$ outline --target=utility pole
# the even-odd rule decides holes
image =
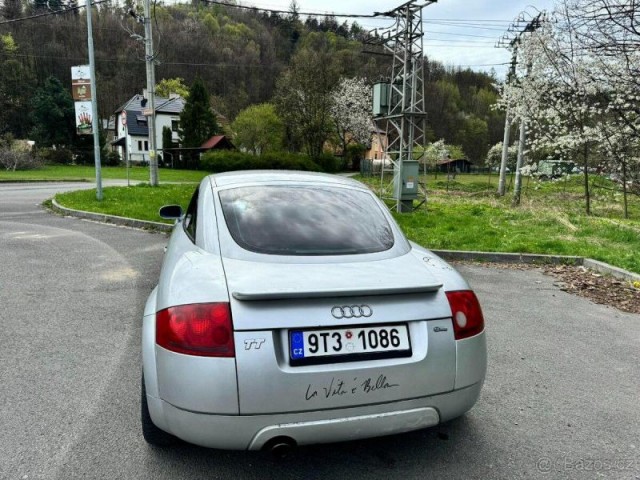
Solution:
[[[519,143],[517,160],[516,169],[516,175],[514,185],[514,194],[512,203],[514,207],[515,206],[520,204],[521,190],[521,184],[522,182],[520,169],[522,168],[524,161],[524,155],[526,136],[526,121],[524,117],[521,117],[520,128]]]
[[[377,130],[386,132],[387,142],[381,168],[381,185],[384,190],[384,171],[393,171],[393,190],[392,195],[397,213],[413,211],[413,200],[418,198],[419,182],[419,160],[424,159],[425,147],[426,114],[424,100],[424,70],[422,9],[438,0],[410,0],[391,11],[375,14],[395,19],[395,25],[377,37],[372,37],[367,43],[373,45],[382,45],[388,55],[393,57],[392,72],[389,81],[377,84],[374,89],[374,102],[386,102],[382,109],[377,109],[379,114],[374,120]],[[392,169],[387,169],[386,161],[391,161]]]
[[[150,5],[150,0],[144,0],[144,12],[145,46],[146,78],[147,83],[148,105],[150,112],[148,116],[149,154],[150,180],[150,186],[158,186],[158,167],[156,145],[156,132],[155,91],[155,57],[153,48],[152,25]]]
[[[97,95],[95,71],[95,61],[93,40],[92,27],[92,9],[91,0],[85,0],[86,4],[87,31],[88,41],[88,51],[90,70],[90,87],[92,94],[91,98],[92,110],[92,125],[94,145],[94,156],[96,183],[96,198],[99,202],[103,199],[101,169],[100,142],[99,139],[99,121],[97,103]]]
[[[540,12],[520,29],[520,23],[525,21],[525,12],[521,12],[503,37],[498,42],[496,46],[508,46],[512,52],[512,57],[510,71],[506,81],[509,83],[516,80],[515,71],[517,63],[517,54],[518,46],[524,34],[533,32],[540,28],[544,13]],[[520,120],[520,130],[515,182],[513,204],[517,206],[520,202],[521,186],[521,171],[524,161],[524,153],[526,141],[526,121],[523,116]],[[505,127],[503,146],[500,170],[500,177],[498,189],[498,195],[504,196],[505,192],[506,167],[508,155],[508,145],[510,134],[510,128],[511,120],[508,109],[506,112]]]
[[[150,5],[150,0],[144,0],[144,16],[138,15],[134,9],[130,8],[128,12],[137,22],[144,24],[145,35],[144,39],[145,49],[146,77],[147,88],[146,89],[148,97],[146,107],[142,113],[147,117],[149,150],[150,186],[158,186],[158,167],[156,145],[156,123],[155,100],[155,58],[152,33],[152,25]],[[140,40],[140,36],[131,34],[135,38]]]
[[[505,114],[505,123],[502,153],[499,175],[498,196],[505,196],[506,186],[506,172],[508,157],[508,151],[510,139],[510,128],[512,121],[508,108]],[[512,56],[510,70],[507,79],[507,83],[511,82],[515,77],[515,73],[517,61],[517,42],[512,49]]]
[[[522,178],[521,171],[524,161],[524,156],[526,136],[526,132],[527,124],[526,119],[523,115],[520,120],[520,135],[518,149],[518,153],[516,169],[516,175],[514,185],[514,195],[512,205],[515,206],[520,204]],[[530,76],[531,65],[527,65],[526,77]]]

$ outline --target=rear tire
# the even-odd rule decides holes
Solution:
[[[146,394],[144,375],[142,375],[141,386],[141,417],[142,433],[146,442],[151,445],[157,447],[167,447],[173,445],[176,441],[176,437],[162,430],[155,425],[152,420],[149,412]]]

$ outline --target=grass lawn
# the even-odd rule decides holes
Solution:
[[[174,204],[180,204],[185,210],[197,184],[163,184],[154,188],[145,183],[129,187],[103,187],[103,200],[99,202],[96,198],[95,189],[91,189],[57,194],[55,198],[60,205],[74,209],[138,219],[158,222],[173,223],[159,217],[158,211],[163,205]]]
[[[458,175],[455,181],[448,182],[441,174],[437,180],[431,175],[426,180],[428,191],[428,203],[412,214],[394,214],[395,218],[409,239],[429,248],[440,249],[572,255],[589,257],[640,273],[640,197],[628,195],[630,220],[623,219],[622,196],[615,188],[614,184],[600,177],[593,177],[591,209],[593,215],[586,216],[582,176],[556,181],[541,182],[529,177],[524,177],[520,207],[511,207],[512,191],[504,197],[496,197],[498,176]],[[380,179],[356,177],[377,191],[380,187]]]
[[[52,181],[83,180],[95,182],[95,168],[91,166],[79,166],[49,165],[36,170],[18,171],[14,172],[8,171],[0,171],[0,181],[35,181],[48,180]],[[160,168],[159,173],[160,182],[198,182],[209,173],[202,171],[179,170]],[[101,167],[102,179],[127,179],[126,167]],[[130,180],[136,182],[149,182],[149,167],[130,167],[129,172]]]
[[[458,175],[455,182],[448,182],[441,174],[437,180],[431,176],[426,179],[429,191],[427,204],[412,214],[393,214],[405,233],[412,240],[428,248],[442,249],[552,254],[585,256],[640,273],[640,198],[629,195],[631,220],[622,219],[621,195],[613,189],[613,184],[600,179],[595,179],[603,188],[593,188],[592,215],[584,215],[584,200],[580,177],[558,182],[538,182],[524,178],[521,206],[511,207],[511,192],[501,198],[496,197],[497,176]],[[66,207],[155,221],[162,221],[157,215],[158,208],[165,204],[176,203],[186,207],[196,185],[161,185],[158,189],[145,186],[104,188],[104,201],[96,202],[94,190],[67,193],[56,195],[57,201]],[[376,190],[380,186],[379,178],[356,177]]]

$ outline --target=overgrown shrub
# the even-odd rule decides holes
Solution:
[[[38,158],[29,152],[7,149],[0,149],[0,165],[9,171],[24,170],[28,170],[40,168],[42,165],[42,161]]]
[[[323,172],[332,173],[340,172],[343,168],[344,161],[343,159],[330,154],[323,153],[313,160],[320,166],[320,167]]]
[[[120,165],[121,161],[121,159],[120,154],[116,151],[109,151],[102,155],[102,164],[106,166],[116,166]]]
[[[52,148],[43,148],[38,151],[36,156],[45,164],[57,164],[68,165],[73,163],[73,154],[70,150],[63,148],[54,149]]]
[[[353,171],[360,171],[360,163],[364,156],[367,149],[364,145],[360,144],[356,144],[352,143],[347,146],[345,158],[345,167],[349,168]]]
[[[95,165],[95,157],[93,149],[75,149],[72,152],[72,163],[76,165]]]
[[[239,170],[248,170],[271,169],[288,170],[321,171],[320,166],[314,162],[306,155],[283,152],[277,153],[268,153],[258,156],[247,153],[235,151],[211,151],[202,155],[200,162],[200,168],[207,171],[214,173]]]

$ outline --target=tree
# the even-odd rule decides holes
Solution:
[[[439,140],[431,143],[426,147],[423,158],[424,162],[425,170],[427,166],[433,169],[437,169],[437,162],[443,160],[450,156],[449,151],[445,142],[443,138]]]
[[[173,158],[174,152],[166,152],[167,149],[173,148],[173,137],[171,128],[165,125],[162,130],[162,154],[158,159],[166,164],[167,164],[167,156],[171,161],[171,165],[173,168]]]
[[[628,194],[631,188],[635,187],[634,193],[640,194],[640,190],[638,187],[640,179],[640,143],[638,137],[629,125],[621,124],[615,116],[613,121],[604,123],[600,131],[601,135],[597,148],[613,172],[613,178],[619,180],[622,188],[623,196],[623,213],[625,218],[629,218]]]
[[[334,60],[334,56],[330,50],[327,39],[321,34],[314,34],[309,45],[299,51],[293,58],[290,68],[283,73],[277,82],[276,103],[276,109],[286,125],[290,146],[294,145],[299,142],[303,143],[309,155],[316,158],[322,153],[324,144],[331,132],[331,117],[332,91],[339,78],[337,67]]]
[[[486,156],[486,165],[491,168],[499,167],[501,163],[503,146],[503,142],[499,142],[490,148]],[[518,150],[518,146],[514,144],[508,147],[507,161],[507,165],[510,170],[514,171],[516,164]]]
[[[488,150],[488,129],[487,122],[471,114],[464,122],[462,129],[458,133],[458,142],[466,153],[472,162],[478,162],[485,158]]]
[[[297,1],[296,0],[292,0],[290,3],[289,8],[289,19],[295,21],[299,21],[299,15],[300,7]]]
[[[75,134],[75,112],[72,97],[68,90],[63,87],[61,83],[56,77],[49,76],[43,86],[37,89],[31,104],[32,111],[30,116],[34,125],[31,135],[38,146],[68,146],[72,144]]]
[[[210,104],[209,95],[203,82],[200,76],[196,78],[189,91],[189,94],[184,108],[180,116],[180,131],[181,147],[188,148],[200,147],[202,143],[218,132],[219,130],[215,115],[212,110]]]
[[[623,192],[623,205],[625,218],[628,218],[628,187],[638,182],[637,173],[640,165],[640,106],[638,66],[640,62],[640,5],[636,2],[630,2],[622,0],[567,0],[563,13],[575,27],[573,31],[575,39],[581,49],[593,59],[590,70],[585,72],[591,84],[596,85],[599,93],[598,101],[604,106],[598,127],[595,131],[597,139],[597,148],[606,160],[606,168],[620,178]]]
[[[19,18],[22,13],[22,4],[21,0],[4,0],[4,3],[0,11],[0,15],[6,19],[12,19]]]
[[[172,93],[179,95],[184,99],[188,99],[189,93],[189,88],[183,83],[185,79],[178,77],[174,78],[169,78],[167,79],[163,78],[155,87],[155,94],[161,97],[169,98]]]
[[[241,111],[231,125],[236,145],[251,152],[256,155],[258,155],[268,152],[277,151],[281,149],[285,131],[283,122],[277,114],[273,104],[265,103],[263,104],[253,105]]]
[[[429,99],[425,106],[430,129],[433,132],[434,138],[442,138],[451,143],[457,140],[456,136],[461,127],[461,117],[460,112],[463,102],[458,85],[454,82],[448,79],[442,79],[425,85],[425,98]]]
[[[524,118],[530,127],[529,144],[531,149],[551,149],[557,153],[580,161],[583,167],[586,214],[590,214],[589,161],[592,147],[597,143],[598,124],[604,112],[598,101],[598,87],[584,74],[592,68],[594,58],[588,55],[575,44],[575,26],[572,19],[567,15],[566,4],[559,6],[555,14],[555,21],[544,23],[540,28],[523,39],[519,51],[522,59],[519,63],[520,80],[503,86],[501,105],[508,106],[518,119]]]
[[[19,60],[18,47],[11,34],[0,35],[0,133],[11,132],[15,138],[25,138],[30,128],[29,116],[24,113],[29,110],[28,104],[32,94],[35,81],[32,71]]]
[[[330,109],[335,130],[342,145],[342,152],[346,153],[348,144],[353,142],[365,145],[371,145],[372,125],[372,100],[371,87],[367,85],[363,78],[343,78],[342,78],[332,93],[332,102]]]
[[[439,139],[439,140],[431,143],[425,148],[423,157],[424,161],[425,175],[427,166],[435,170],[437,178],[438,166],[438,162],[447,159],[461,159],[466,157],[465,153],[461,147],[457,145],[452,145],[446,144],[444,139]]]
[[[638,23],[640,8],[636,3],[622,0],[561,0],[557,5],[549,22],[525,39],[521,46],[522,59],[519,63],[528,71],[516,84],[504,88],[501,104],[516,107],[521,118],[525,118],[531,125],[530,148],[534,151],[549,149],[557,156],[573,159],[582,165],[583,169],[586,213],[591,214],[589,168],[595,166],[594,157],[598,160],[598,166],[621,173],[626,216],[627,175],[635,170],[640,146],[640,97],[637,93],[640,86],[636,68],[640,61],[640,29]]]
[[[32,3],[34,10],[38,12],[45,11],[54,11],[63,10],[63,5],[62,0],[34,0]]]
[[[41,162],[35,156],[26,142],[22,143],[16,142],[11,132],[0,136],[0,166],[5,168],[8,171],[25,170],[37,168],[41,166]]]

